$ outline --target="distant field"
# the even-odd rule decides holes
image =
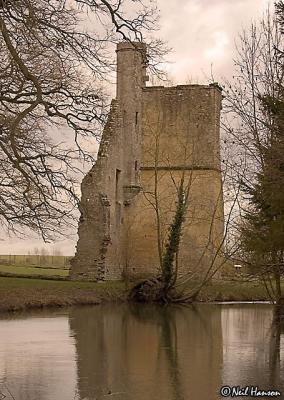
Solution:
[[[17,266],[36,267],[54,268],[65,269],[70,267],[70,262],[71,256],[67,256],[45,255],[14,255],[8,254],[10,255],[0,255],[0,265],[7,266]]]
[[[69,274],[69,270],[67,269],[53,268],[44,268],[42,267],[40,268],[32,266],[28,266],[4,265],[0,265],[0,273],[6,273],[18,275],[31,275],[46,276],[44,277],[51,276],[56,276],[67,277]]]

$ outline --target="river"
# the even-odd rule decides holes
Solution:
[[[106,305],[41,311],[16,314],[2,314],[0,322],[0,398],[20,400],[219,400],[221,386],[237,387],[258,386],[258,390],[276,390],[283,393],[278,399],[284,397],[284,329],[273,324],[273,307],[267,304],[202,304],[188,307],[176,306],[164,307],[148,305]],[[242,396],[237,399],[253,398]]]

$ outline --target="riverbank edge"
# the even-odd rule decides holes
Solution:
[[[65,280],[56,280],[7,277],[0,277],[0,313],[22,311],[33,309],[61,307],[67,307],[79,305],[96,305],[111,302],[115,303],[128,301],[128,294],[132,286],[122,282],[105,282],[101,283],[87,282],[77,282]],[[260,283],[255,281],[251,282],[235,281],[221,281],[212,283],[203,289],[197,299],[196,303],[215,303],[235,301],[237,302],[250,301],[269,301],[268,295]]]

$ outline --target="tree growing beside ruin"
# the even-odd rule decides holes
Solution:
[[[130,298],[140,301],[156,301],[166,303],[189,303],[196,300],[202,289],[209,284],[214,278],[229,261],[239,249],[239,246],[235,243],[225,246],[226,240],[235,222],[233,213],[240,194],[240,184],[230,200],[230,204],[227,212],[224,230],[224,234],[217,245],[213,247],[213,252],[211,260],[207,264],[205,270],[201,274],[199,267],[206,257],[206,253],[212,250],[212,246],[213,234],[212,230],[218,207],[218,203],[223,195],[222,188],[215,205],[213,214],[209,222],[208,240],[195,266],[195,271],[183,272],[179,271],[179,249],[183,234],[184,225],[187,218],[187,212],[190,205],[190,195],[192,180],[192,172],[189,180],[185,178],[185,175],[183,171],[180,181],[176,185],[177,191],[175,204],[175,208],[171,210],[172,220],[168,227],[165,237],[162,237],[162,231],[158,229],[158,224],[161,219],[160,213],[165,212],[160,206],[160,202],[158,196],[156,202],[159,218],[156,219],[157,237],[157,246],[163,243],[161,250],[161,257],[159,273],[156,277],[144,280],[134,287],[130,294]]]
[[[226,82],[225,90],[226,96],[224,125],[227,143],[233,144],[233,178],[241,183],[243,198],[240,205],[241,221],[239,225],[242,248],[239,257],[244,264],[248,265],[252,272],[261,278],[272,300],[278,301],[281,296],[280,278],[284,271],[283,266],[284,243],[283,182],[283,82],[284,75],[283,62],[283,38],[281,28],[281,15],[283,20],[283,2],[278,2],[277,10],[280,21],[269,13],[257,24],[253,24],[249,30],[243,32],[240,36],[237,48],[238,56],[235,62],[235,77],[233,83]],[[245,163],[247,167],[240,172],[238,163]]]
[[[227,216],[224,235],[216,244],[213,231],[220,205],[223,201],[222,184],[220,188],[220,192],[215,200],[211,216],[207,215],[206,227],[208,224],[208,231],[206,230],[207,240],[192,271],[187,267],[187,271],[181,271],[179,252],[180,244],[183,239],[184,229],[190,230],[192,225],[200,219],[194,205],[194,201],[192,195],[198,193],[198,189],[195,185],[194,164],[199,164],[195,158],[196,154],[195,145],[191,146],[189,142],[192,138],[189,132],[185,137],[185,141],[180,140],[178,147],[183,150],[184,158],[178,157],[179,164],[184,166],[177,175],[171,172],[172,166],[166,155],[162,146],[161,130],[157,128],[155,124],[150,124],[150,133],[153,140],[148,150],[147,161],[151,160],[154,166],[153,175],[151,179],[152,185],[146,184],[143,190],[144,198],[154,212],[155,218],[156,242],[159,258],[159,270],[156,276],[138,283],[131,292],[130,297],[140,301],[179,302],[190,302],[196,299],[203,287],[209,283],[236,250],[234,246],[225,250],[225,242],[232,219],[232,211],[238,199],[239,189],[235,194],[232,204]],[[171,177],[171,183],[175,190],[173,194],[163,189],[163,179],[169,173]],[[193,169],[188,170],[187,166],[190,161]],[[206,267],[200,271],[201,264],[206,263]],[[206,262],[209,252],[212,258]],[[165,172],[161,169],[163,165],[167,167]],[[225,178],[227,173],[223,170]]]
[[[72,223],[73,209],[77,207],[77,182],[80,171],[78,162],[92,160],[91,154],[83,147],[86,140],[95,138],[99,140],[101,127],[105,122],[108,109],[108,99],[103,85],[109,81],[114,68],[114,63],[108,47],[119,40],[133,40],[142,41],[144,32],[155,29],[157,18],[157,9],[152,1],[120,0],[27,0],[18,1],[10,0],[0,0],[0,164],[1,168],[0,189],[0,222],[4,229],[12,231],[17,234],[28,228],[40,234],[44,240],[49,240],[56,234],[62,234],[68,225]],[[161,41],[152,41],[150,45],[150,54],[161,55]],[[155,56],[152,56],[152,67],[155,68]]]

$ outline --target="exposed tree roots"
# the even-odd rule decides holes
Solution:
[[[165,304],[170,303],[185,303],[189,304],[196,300],[197,293],[186,295],[182,292],[178,292],[174,287],[168,287],[165,283],[162,277],[153,277],[155,278],[146,279],[140,282],[133,287],[128,297],[129,301],[144,302],[152,302]]]

